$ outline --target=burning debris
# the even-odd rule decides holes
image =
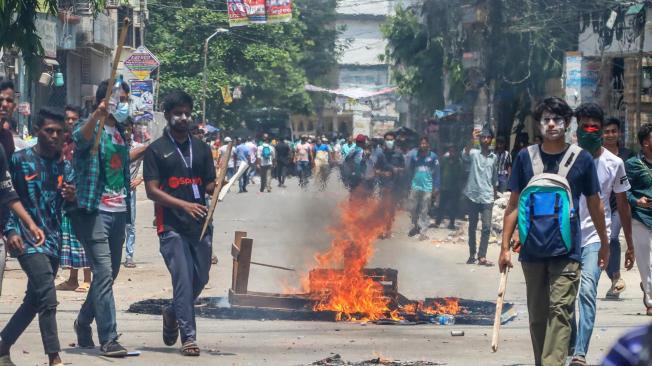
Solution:
[[[313,363],[309,366],[371,366],[375,365],[396,366],[430,366],[445,365],[445,364],[427,361],[418,361],[410,362],[395,360],[387,360],[380,357],[366,361],[358,362],[350,362],[344,361],[340,355],[338,354]]]

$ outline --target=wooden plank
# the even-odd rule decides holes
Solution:
[[[226,176],[226,172],[228,167],[228,159],[222,159],[219,166],[219,174],[218,174],[211,200],[211,206],[209,207],[207,215],[200,236],[202,239],[209,225],[212,221],[214,212],[218,203],[218,196],[221,190]],[[233,142],[228,142],[226,156],[230,158],[233,146]]]
[[[311,299],[306,296],[296,295],[288,295],[267,293],[251,292],[244,294],[235,292],[231,290],[229,292],[229,301],[232,306],[254,307],[261,308],[283,309],[296,310],[311,310],[314,303]]]
[[[233,264],[232,273],[232,284],[231,289],[234,290],[236,289],[237,281],[237,274],[239,269],[238,260],[241,242],[242,238],[246,237],[247,233],[242,231],[236,231],[234,237],[234,242],[232,245]],[[233,255],[233,250],[237,250],[237,255]]]
[[[246,294],[247,292],[249,274],[250,270],[250,264],[252,252],[253,243],[253,239],[249,238],[242,238],[240,242],[240,253],[238,257],[238,266],[236,275],[235,292],[239,294]]]

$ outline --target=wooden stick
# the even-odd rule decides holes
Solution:
[[[200,239],[203,238],[209,224],[212,220],[215,209],[218,202],[218,196],[221,190],[226,174],[228,167],[228,162],[231,157],[233,142],[229,142],[226,153],[225,152],[226,157],[221,159],[219,167],[219,174],[217,178],[216,185],[212,195],[211,204],[209,208],[207,216],[200,235]]]
[[[125,17],[121,30],[118,44],[116,50],[112,67],[111,75],[109,80],[109,84],[105,95],[105,99],[108,103],[112,95],[113,87],[116,78],[118,63],[119,65],[121,53],[127,37],[130,23],[130,18]],[[100,140],[103,132],[106,116],[100,119],[99,123],[99,127],[96,134],[94,144],[91,150],[92,154],[97,154],[99,147]]]
[[[505,269],[505,271],[501,273],[501,277],[496,305],[496,310],[493,329],[492,340],[492,344],[491,346],[492,352],[497,352],[498,346],[498,340],[499,332],[501,324],[501,318],[505,295],[507,282],[507,278],[509,269]]]

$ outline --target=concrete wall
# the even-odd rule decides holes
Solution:
[[[605,46],[604,55],[618,55],[639,53],[640,37],[635,37],[629,41],[627,35],[629,31],[625,28],[622,40],[617,40],[615,34],[611,44]],[[599,44],[599,35],[593,32],[592,26],[588,26],[584,32],[579,37],[579,50],[583,56],[601,56]],[[645,28],[644,52],[652,52],[652,9],[648,8],[646,16],[648,18]],[[625,19],[626,27],[629,27],[630,15]]]

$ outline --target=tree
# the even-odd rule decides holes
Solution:
[[[319,80],[324,77],[336,59],[333,35],[327,30],[315,30],[321,23],[308,12],[301,13],[305,3],[315,3],[319,0],[305,0],[296,2],[292,21],[287,23],[256,25],[232,28],[226,33],[218,35],[209,45],[207,76],[208,81],[207,106],[207,119],[222,127],[235,127],[246,120],[248,112],[254,110],[279,108],[288,112],[309,113],[314,107],[304,87],[309,80]],[[218,27],[229,27],[225,3],[206,0],[190,1],[160,0],[150,7],[150,24],[146,39],[147,46],[161,60],[161,94],[180,87],[188,92],[197,100],[202,98],[203,66],[203,42]],[[228,106],[224,102],[219,88],[224,86],[241,87],[242,97]]]
[[[0,3],[0,48],[9,49],[15,47],[20,50],[29,70],[33,71],[37,70],[38,63],[43,54],[43,50],[40,39],[36,32],[36,28],[35,24],[37,13],[40,11],[53,15],[57,15],[58,11],[58,0],[2,0]],[[104,8],[105,4],[105,0],[89,0],[93,7],[97,11]]]

